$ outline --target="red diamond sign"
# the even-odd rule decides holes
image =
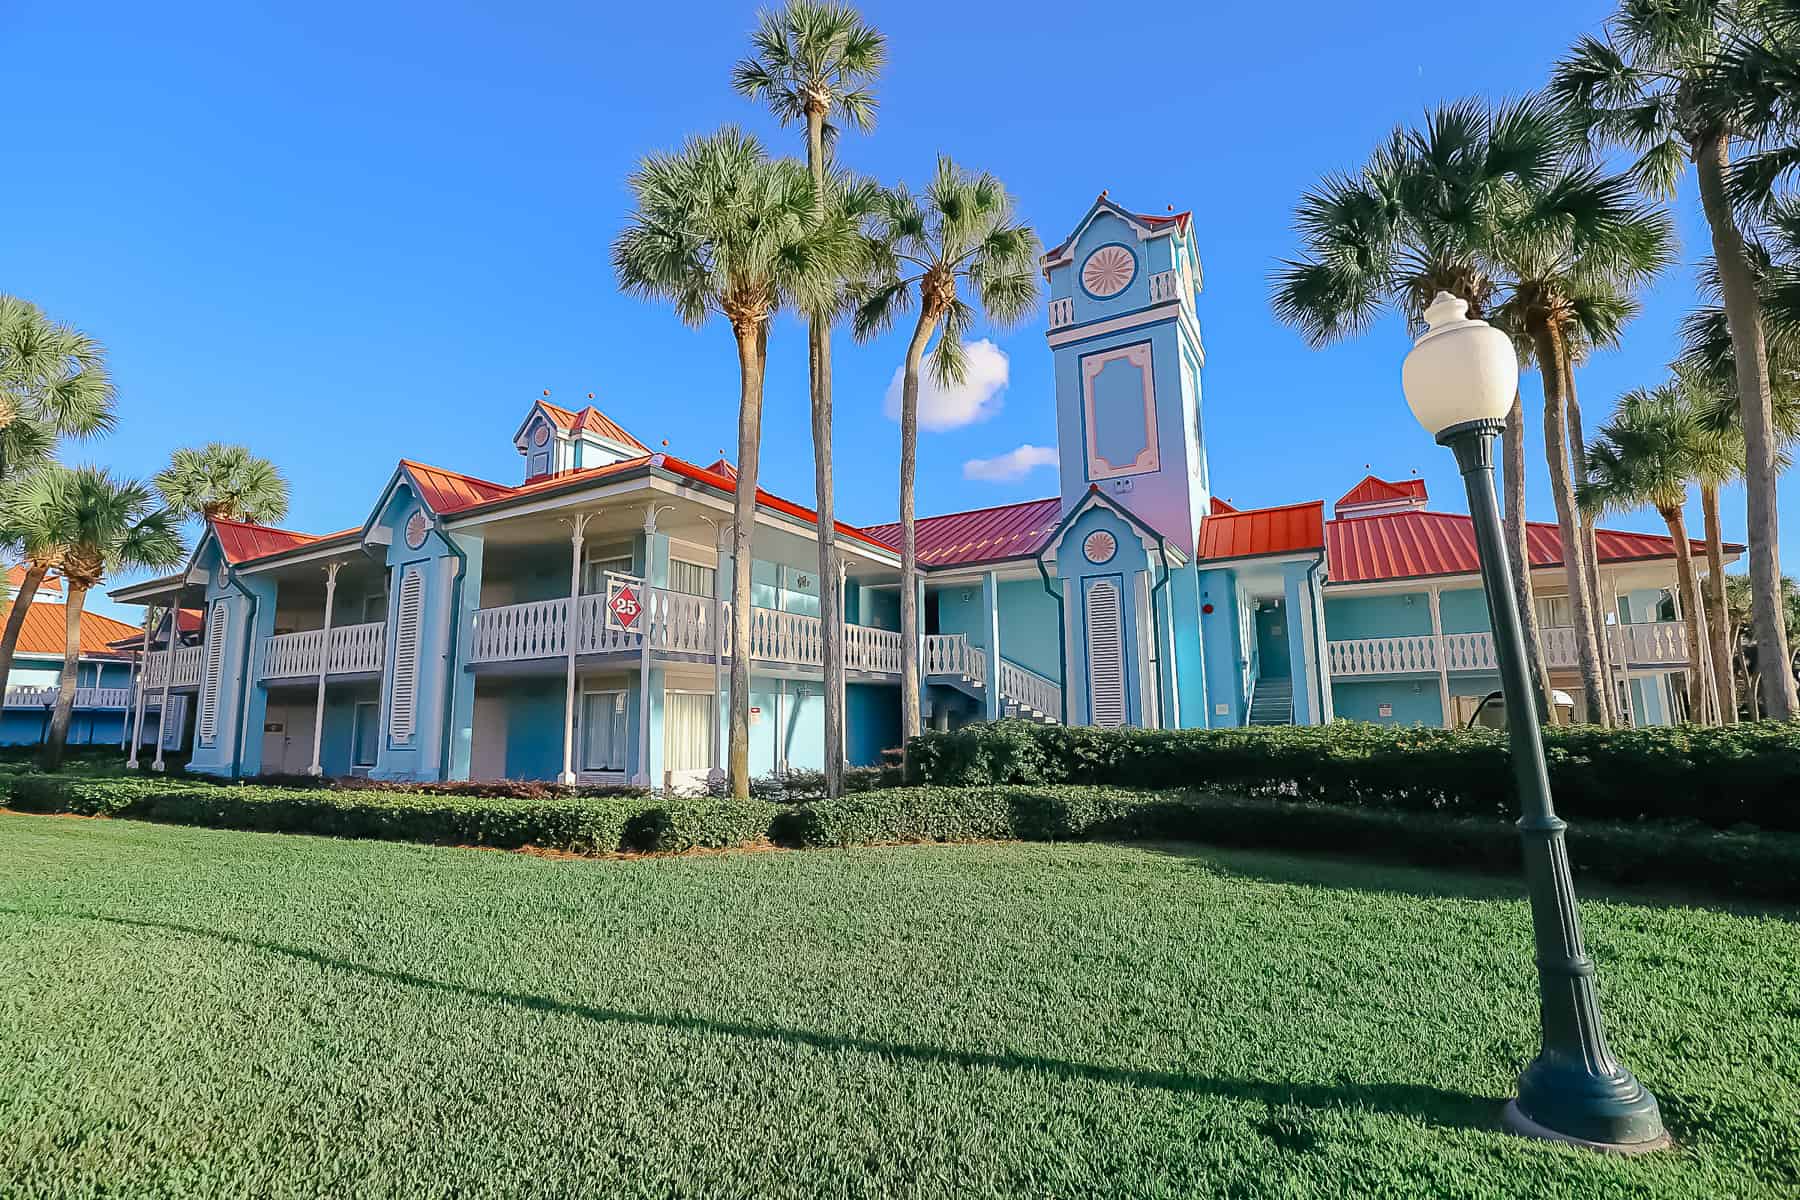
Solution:
[[[608,601],[608,610],[616,627],[629,631],[635,626],[643,610],[637,591],[632,585],[619,585]]]

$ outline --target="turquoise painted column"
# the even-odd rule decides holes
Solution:
[[[1206,697],[1210,702],[1199,723],[1211,728],[1236,728],[1246,724],[1248,698],[1244,695],[1243,678],[1249,657],[1243,650],[1243,632],[1238,627],[1239,609],[1235,578],[1230,569],[1203,570],[1199,574],[1199,643],[1207,676]],[[1184,713],[1184,719],[1193,720],[1193,714]],[[1203,610],[1210,605],[1211,613]]]
[[[999,720],[1004,714],[1004,706],[1000,690],[1001,649],[997,575],[992,571],[983,573],[981,586],[983,631],[988,658],[985,691],[986,718],[989,722]]]
[[[476,678],[470,666],[474,632],[475,615],[478,610],[483,579],[484,541],[480,534],[449,533],[448,541],[461,555],[461,578],[452,585],[456,593],[452,637],[453,643],[446,724],[448,748],[445,776],[452,780],[468,780],[471,773],[473,726]]]
[[[1310,595],[1310,564],[1301,562],[1284,563],[1284,617],[1289,648],[1294,724],[1310,725],[1321,724],[1313,630],[1315,624]]]

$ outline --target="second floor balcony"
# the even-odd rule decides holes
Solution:
[[[1383,676],[1418,674],[1489,672],[1498,670],[1492,633],[1485,632],[1402,636],[1329,641],[1330,672],[1334,677]],[[1685,667],[1688,659],[1683,624],[1676,621],[1615,624],[1606,628],[1615,662],[1630,670],[1671,670]],[[1550,627],[1540,630],[1547,666],[1554,670],[1577,668],[1579,662],[1574,628]]]
[[[335,627],[330,630],[312,630],[275,635],[265,641],[261,675],[264,680],[291,679],[316,679],[323,669],[326,674],[379,674],[383,668],[385,622],[376,621]]]

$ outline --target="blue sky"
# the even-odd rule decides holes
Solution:
[[[686,329],[668,309],[619,295],[606,256],[630,204],[624,180],[639,155],[734,121],[797,153],[800,138],[730,92],[728,74],[755,16],[751,5],[438,4],[73,5],[26,0],[0,7],[9,71],[8,187],[0,201],[0,283],[106,342],[121,392],[118,433],[70,454],[147,476],[180,444],[233,439],[277,460],[293,483],[292,527],[322,532],[358,524],[401,454],[509,482],[522,470],[508,437],[534,396],[598,404],[648,443],[704,463],[735,441],[736,362],[726,328]],[[1059,241],[1101,189],[1139,211],[1193,208],[1205,270],[1205,421],[1215,487],[1240,506],[1337,496],[1365,472],[1425,476],[1437,507],[1462,508],[1452,462],[1412,422],[1398,390],[1405,331],[1392,321],[1355,343],[1315,353],[1269,315],[1267,273],[1295,244],[1288,227],[1295,198],[1324,172],[1354,166],[1393,125],[1446,97],[1513,93],[1540,85],[1553,57],[1609,10],[1601,0],[1566,0],[1519,21],[1517,5],[1215,4],[1100,10],[1082,4],[912,1],[863,6],[891,44],[877,131],[844,140],[842,159],[881,180],[922,180],[940,151],[1001,176],[1047,244]],[[965,463],[1055,442],[1043,313],[1016,330],[984,330],[988,388],[941,410],[974,420],[921,438],[920,512],[940,512],[1054,493],[1053,468],[1003,480],[965,478]],[[883,405],[905,337],[858,346],[841,334],[836,348],[840,516],[871,524],[894,514],[899,436]],[[1678,202],[1684,261],[1653,290],[1623,349],[1594,359],[1578,380],[1591,427],[1624,389],[1660,379],[1707,240],[1690,184]],[[800,501],[812,495],[802,331],[787,320],[773,334],[764,449],[765,485]],[[1783,489],[1784,559],[1800,567],[1800,483]],[[1551,518],[1540,441],[1530,449],[1534,517]],[[1727,496],[1727,535],[1742,536],[1742,494]],[[1659,531],[1645,512],[1615,523]]]

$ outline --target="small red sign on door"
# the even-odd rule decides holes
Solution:
[[[641,604],[634,588],[628,585],[617,588],[607,604],[618,627],[629,631],[634,626],[641,613]]]

